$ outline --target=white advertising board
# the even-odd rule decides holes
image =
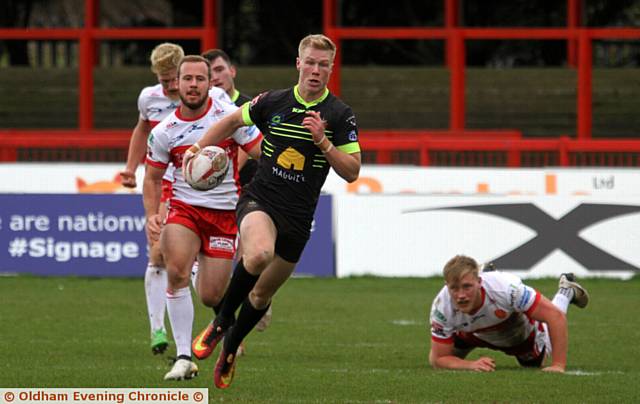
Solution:
[[[359,180],[350,185],[331,171],[323,188],[323,192],[335,195],[348,193],[367,194],[375,193],[394,194],[478,195],[551,195],[640,196],[640,169],[581,168],[535,169],[477,168],[452,168],[363,165]],[[119,171],[124,168],[124,164],[5,163],[0,165],[0,193],[111,193],[132,192],[119,183]],[[138,185],[136,192],[141,193],[144,167],[140,166],[136,173]]]
[[[426,194],[461,195],[475,195],[479,194],[502,195],[640,195],[640,169],[580,168],[449,168],[402,166],[386,166],[366,165],[361,168],[359,180],[349,185],[332,171],[327,179],[323,190],[334,195],[343,193]]]
[[[441,276],[442,266],[456,254],[470,255],[480,262],[494,262],[499,269],[513,272],[525,278],[557,276],[564,272],[573,272],[580,277],[608,277],[629,278],[640,271],[640,200],[636,198],[609,198],[586,196],[435,196],[413,195],[342,195],[335,198],[336,259],[337,277],[357,275],[393,276]]]
[[[121,186],[119,172],[124,169],[124,161],[122,164],[56,163],[6,163],[0,164],[0,175],[3,179],[0,183],[0,193],[142,193],[142,181],[144,177],[144,166],[139,167],[136,173],[137,189],[133,190]]]

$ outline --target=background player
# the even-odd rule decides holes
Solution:
[[[131,136],[126,166],[120,174],[124,186],[132,188],[137,187],[135,173],[139,163],[143,161],[145,156],[147,139],[153,127],[178,108],[180,101],[177,79],[177,67],[184,54],[181,46],[171,43],[162,43],[154,48],[150,57],[152,72],[157,76],[158,84],[143,89],[138,98],[139,118]],[[149,252],[149,260],[145,275],[145,292],[151,331],[151,349],[154,354],[162,353],[168,348],[168,339],[164,323],[166,300],[167,277],[161,253],[159,244],[148,238]],[[168,169],[163,184],[161,202],[158,206],[158,212],[163,218],[166,214],[166,203],[171,195],[172,168]]]
[[[572,274],[561,274],[558,291],[552,302],[537,291],[523,283],[517,276],[495,270],[479,273],[479,266],[473,258],[459,255],[448,261],[443,271],[446,284],[434,300],[430,314],[432,340],[429,361],[435,369],[462,369],[489,372],[495,370],[495,362],[492,358],[483,356],[476,360],[465,360],[466,356],[477,346],[500,351],[514,356],[523,367],[541,367],[546,356],[551,356],[551,364],[541,370],[551,372],[565,372],[568,338],[566,314],[570,302],[583,309],[588,303],[589,297],[585,289],[574,281]]]
[[[252,99],[235,88],[235,79],[237,74],[237,70],[227,53],[220,49],[209,49],[201,55],[211,63],[212,85],[223,89],[229,96],[232,102],[239,107]],[[239,156],[240,178],[240,182],[242,186],[246,185],[253,177],[257,169],[257,161],[249,158],[246,153],[241,152]]]

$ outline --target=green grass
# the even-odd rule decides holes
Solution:
[[[210,402],[254,403],[405,403],[456,402],[625,403],[640,402],[640,365],[639,330],[640,277],[627,281],[589,279],[582,282],[590,291],[593,300],[585,311],[571,306],[569,314],[570,350],[567,375],[555,375],[519,368],[513,358],[489,351],[474,352],[473,358],[482,353],[496,357],[498,371],[488,374],[432,370],[427,363],[430,338],[426,324],[431,301],[442,284],[442,279],[383,279],[379,278],[327,279],[294,278],[288,281],[275,298],[273,323],[265,333],[251,333],[247,339],[247,355],[239,359],[236,377],[230,389],[221,391],[212,386],[213,357],[200,363],[200,376],[188,382],[162,382],[162,376],[169,368],[166,358],[152,356],[148,346],[148,329],[142,279],[111,279],[0,277],[0,350],[3,354],[0,366],[0,387],[208,387]],[[549,297],[555,292],[557,280],[548,279],[528,282]],[[209,321],[209,312],[196,301],[195,334]]]

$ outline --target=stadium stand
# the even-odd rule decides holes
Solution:
[[[576,22],[577,2],[568,0],[568,22],[565,28],[468,28],[460,26],[456,16],[461,0],[444,0],[445,26],[424,28],[406,27],[389,28],[341,27],[336,24],[336,0],[323,0],[323,28],[325,33],[337,42],[350,39],[437,39],[447,42],[447,67],[343,67],[337,57],[330,89],[354,106],[359,122],[364,163],[463,166],[551,166],[586,165],[637,166],[640,155],[639,133],[640,81],[636,69],[592,69],[592,41],[609,38],[640,39],[640,28],[581,28]],[[214,14],[218,1],[203,0],[203,24],[197,28],[101,28],[98,19],[99,0],[84,0],[85,19],[83,28],[0,29],[0,40],[78,40],[78,68],[36,69],[13,67],[3,69],[0,86],[14,96],[0,100],[0,161],[125,161],[129,129],[135,121],[135,98],[141,84],[153,81],[147,69],[135,67],[113,68],[96,67],[95,52],[101,40],[167,38],[200,39],[202,49],[215,47],[217,38]],[[567,40],[569,68],[486,69],[465,68],[464,44],[467,39],[530,39]],[[244,68],[239,85],[248,93],[256,94],[265,89],[287,86],[291,68]]]

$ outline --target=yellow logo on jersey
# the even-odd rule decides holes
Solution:
[[[280,154],[277,160],[277,164],[286,169],[291,169],[297,171],[303,171],[305,162],[305,157],[300,153],[292,147],[288,147],[285,151]]]

